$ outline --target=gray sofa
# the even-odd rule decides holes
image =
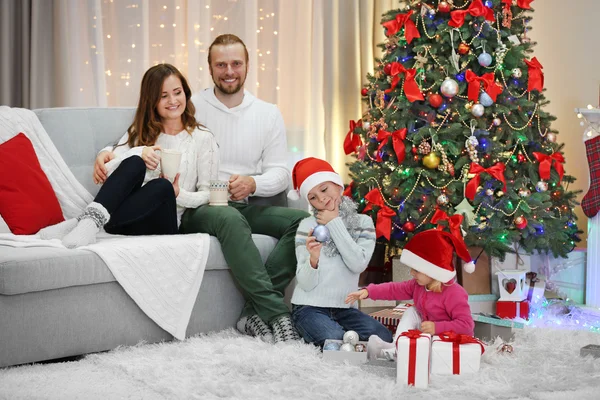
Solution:
[[[113,349],[121,345],[134,345],[141,341],[149,343],[172,340],[172,336],[158,326],[146,316],[121,287],[100,257],[88,251],[51,248],[10,248],[0,246],[0,367],[65,357]],[[38,117],[77,179],[94,195],[98,189],[91,180],[92,167],[98,150],[118,140],[132,122],[134,108],[56,108],[35,110]],[[235,326],[244,302],[243,296],[235,285],[216,238],[211,237],[208,263],[187,331],[187,336],[205,332],[216,331]],[[264,261],[277,242],[275,238],[254,234],[253,239],[257,245]],[[299,203],[294,207],[305,208],[305,204]],[[262,200],[270,203],[275,199]]]

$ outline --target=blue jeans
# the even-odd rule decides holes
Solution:
[[[377,320],[355,308],[337,308],[317,307],[305,305],[293,305],[292,310],[292,319],[296,328],[299,333],[307,343],[311,343],[322,347],[326,339],[333,339],[342,340],[345,332],[351,330],[357,332],[361,341],[367,341],[371,335],[376,335],[386,342],[392,342],[392,333],[383,325]]]

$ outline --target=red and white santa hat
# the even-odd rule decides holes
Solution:
[[[470,273],[474,272],[475,266],[463,240],[458,238],[447,232],[435,229],[431,229],[414,235],[409,242],[407,242],[401,254],[400,262],[440,282],[445,283],[456,277],[456,273],[453,263],[453,257],[454,251],[465,263],[463,266],[463,271]]]
[[[292,172],[293,189],[288,194],[288,198],[292,200],[297,200],[301,198],[307,199],[309,192],[316,186],[325,182],[330,181],[342,187],[344,186],[340,175],[336,173],[330,164],[326,161],[316,158],[310,157],[299,161],[295,165]]]

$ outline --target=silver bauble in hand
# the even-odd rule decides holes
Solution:
[[[324,243],[330,240],[330,233],[328,228],[324,225],[317,225],[314,229],[312,234],[315,238],[317,242]]]

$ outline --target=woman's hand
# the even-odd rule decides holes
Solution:
[[[425,333],[433,335],[435,334],[435,323],[431,321],[423,321],[421,325],[421,330],[424,334]]]
[[[310,263],[312,268],[317,269],[318,267],[318,263],[322,246],[322,244],[316,241],[316,238],[312,234],[314,229],[311,229],[309,233],[307,238],[306,247],[310,255]]]
[[[161,150],[161,147],[157,145],[153,146],[146,146],[142,151],[142,155],[141,157],[145,164],[148,170],[156,170],[160,161],[160,155],[155,151]]]
[[[360,290],[355,292],[349,293],[345,301],[346,304],[353,304],[355,301],[364,299],[368,298],[368,293],[367,289],[362,289]]]
[[[105,164],[115,158],[115,154],[111,151],[107,150],[100,152],[96,158],[94,166],[93,175],[93,180],[95,184],[103,183],[106,181],[108,174]]]

